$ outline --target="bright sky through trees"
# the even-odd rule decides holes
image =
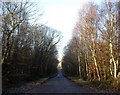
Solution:
[[[44,11],[43,15],[40,20],[38,18],[37,22],[39,23],[43,22],[41,23],[48,25],[46,26],[52,27],[62,32],[63,36],[63,40],[62,38],[60,45],[58,47],[58,58],[61,59],[63,54],[63,49],[64,47],[67,43],[71,37],[71,34],[76,22],[78,14],[78,11],[84,3],[88,2],[88,0],[38,0],[36,2],[38,1],[39,3],[38,2],[38,7],[40,10],[41,8],[43,12]],[[96,0],[97,2],[100,0]]]

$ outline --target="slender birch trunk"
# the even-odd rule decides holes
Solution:
[[[92,38],[92,43],[93,49],[91,46],[91,50],[94,63],[97,75],[98,79],[99,80],[100,80],[100,76],[98,66],[97,61],[95,55],[96,57],[95,50],[95,40],[96,39]]]

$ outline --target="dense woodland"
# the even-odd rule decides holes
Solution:
[[[34,21],[32,25],[29,21],[36,18],[31,15],[35,15],[35,11],[31,10],[36,6],[28,2],[2,2],[0,6],[2,10],[2,15],[0,15],[2,18],[2,25],[0,33],[0,40],[2,44],[0,48],[2,57],[0,55],[0,62],[2,65],[2,80],[3,90],[8,87],[12,87],[12,85],[18,83],[31,81],[40,78],[53,75],[57,73],[57,67],[58,63],[57,54],[58,53],[57,49],[57,45],[60,41],[61,37],[61,32],[54,29],[43,24],[39,25],[35,24]],[[64,55],[62,61],[62,70],[65,76],[79,77],[81,79],[89,81],[106,81],[111,80],[108,82],[114,83],[114,86],[118,87],[120,84],[120,2],[107,2],[107,1],[99,5],[92,2],[86,4],[82,6],[82,7],[79,11],[78,18],[75,26],[73,30],[73,34],[72,38],[68,44],[64,49]],[[41,12],[39,19],[42,15]]]
[[[110,80],[110,82],[114,80],[115,79],[117,79],[118,81],[115,80],[115,83],[118,87],[120,84],[119,78],[120,76],[120,2],[108,2],[106,1],[106,2],[102,2],[102,4],[98,5],[92,2],[85,5],[79,10],[79,13],[77,21],[73,31],[73,36],[71,40],[64,50],[64,55],[62,64],[63,68],[63,72],[68,76],[71,76],[78,77],[85,80],[92,81],[105,81]]]
[[[60,32],[52,28],[48,27],[45,25],[38,25],[33,22],[32,24],[28,22],[32,19],[36,19],[32,16],[30,15],[35,15],[36,12],[30,9],[35,7],[33,6],[36,6],[31,3],[27,2],[14,3],[16,2],[2,2],[2,32],[0,38],[1,36],[2,42],[2,57],[1,61],[2,65],[2,75],[3,91],[6,87],[11,87],[13,83],[14,84],[17,83],[17,84],[22,82],[25,81],[27,82],[35,79],[53,75],[57,73],[57,67],[58,63],[57,56],[57,49],[56,47],[60,40],[61,36]],[[39,18],[39,20],[42,14],[42,12]]]

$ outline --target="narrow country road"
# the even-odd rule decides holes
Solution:
[[[26,93],[96,93],[96,92],[89,89],[86,89],[81,87],[76,84],[75,84],[67,79],[63,76],[60,70],[59,71],[58,75],[54,78],[48,81],[42,85],[38,86],[37,87],[32,89],[32,90],[27,91]]]

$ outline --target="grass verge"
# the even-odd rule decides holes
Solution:
[[[44,77],[37,79],[32,81],[26,82],[18,86],[17,84],[16,87],[12,87],[8,89],[7,88],[4,92],[3,90],[3,94],[12,93],[24,93],[32,89],[33,89],[33,88],[45,83],[50,79],[56,76],[57,74],[58,73],[54,74]]]
[[[83,87],[89,88],[98,92],[107,93],[120,93],[120,77],[119,77],[115,79],[112,78],[107,80],[97,81],[93,80],[95,81],[88,81],[78,78],[80,77],[76,77],[64,76],[66,77],[73,82]]]

